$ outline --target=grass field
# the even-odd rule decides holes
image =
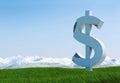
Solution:
[[[85,69],[73,68],[29,68],[13,69],[1,69],[0,72],[0,83],[120,83],[120,67],[111,67],[107,68],[97,68],[93,69],[93,71],[89,72],[91,71],[86,71]]]

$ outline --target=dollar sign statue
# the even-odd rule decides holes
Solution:
[[[90,11],[86,11],[85,14],[85,16],[83,16],[77,19],[77,20],[74,26],[73,35],[76,40],[84,44],[85,44],[86,48],[86,53],[85,57],[87,58],[81,58],[79,54],[77,53],[74,55],[72,59],[74,63],[81,66],[86,67],[86,70],[92,71],[92,67],[101,63],[105,58],[105,48],[102,42],[90,36],[90,32],[92,28],[92,25],[95,25],[95,27],[100,28],[101,28],[102,24],[103,26],[103,21],[102,21],[96,17],[90,15]],[[94,51],[94,55],[91,59],[90,57],[92,50],[93,49]],[[85,33],[82,32],[83,28],[85,28]]]

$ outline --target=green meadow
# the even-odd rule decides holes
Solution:
[[[116,67],[100,68],[94,68],[93,71],[86,71],[85,69],[75,68],[51,68],[47,67],[49,68],[27,68],[11,69],[0,69],[0,83],[120,83],[120,67]]]

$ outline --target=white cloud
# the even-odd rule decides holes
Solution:
[[[1,58],[0,59],[0,67],[1,69],[8,68],[19,68],[34,67],[67,67],[69,68],[80,67],[78,66],[72,62],[72,60],[68,58],[49,58],[37,56],[12,56],[14,57],[3,58],[5,59]],[[120,65],[120,60],[118,59],[111,59],[110,57],[106,57],[106,58],[103,63],[96,67],[105,67],[112,66],[116,66]]]

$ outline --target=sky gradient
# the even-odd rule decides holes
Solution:
[[[115,58],[119,57],[120,53],[119,49],[120,45],[120,15],[120,1],[110,0],[1,0],[0,3],[0,57],[7,57],[19,55],[26,56],[35,56],[35,55],[47,57],[67,57],[72,58],[75,52],[79,52],[83,54],[84,56],[84,44],[82,44],[77,41],[73,38],[73,26],[77,18],[78,18],[85,15],[85,10],[90,10],[93,12],[93,16],[100,18],[104,21],[104,23],[101,29],[96,29],[94,26],[92,30],[93,37],[100,39],[104,43],[106,47],[107,55],[108,56]]]

